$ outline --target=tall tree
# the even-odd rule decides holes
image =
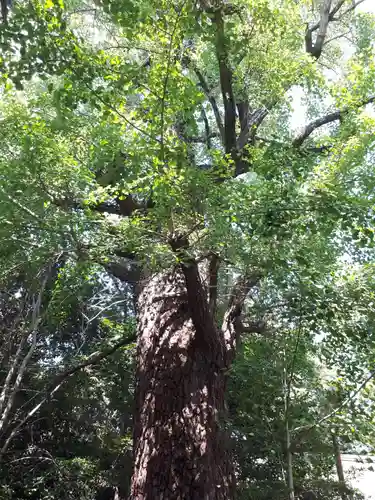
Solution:
[[[235,477],[224,428],[226,373],[232,364],[243,330],[258,330],[259,323],[246,323],[245,302],[262,281],[279,275],[281,269],[307,256],[321,269],[333,261],[331,257],[347,250],[342,233],[349,235],[354,224],[367,243],[372,238],[368,226],[373,198],[372,177],[358,178],[365,156],[371,152],[374,121],[360,112],[374,100],[374,67],[369,61],[372,46],[363,33],[372,28],[369,21],[354,18],[358,3],[344,0],[316,2],[279,1],[146,2],[106,1],[86,6],[34,1],[17,4],[2,27],[2,74],[9,96],[4,107],[0,191],[3,203],[4,238],[13,236],[2,249],[6,269],[22,260],[41,261],[54,252],[62,252],[82,261],[92,260],[123,281],[135,285],[137,306],[137,382],[134,439],[134,471],[129,499],[226,499],[234,497]],[[309,123],[293,134],[286,118],[290,92],[300,87],[321,100]],[[333,46],[349,24],[358,48],[341,78],[331,84],[325,80],[324,67],[339,68]],[[237,271],[234,285],[220,297],[219,291],[225,265]],[[19,89],[31,78],[26,103],[18,102],[9,82]],[[319,114],[326,98],[332,101],[335,109]],[[312,139],[327,124],[327,133],[315,143]]]

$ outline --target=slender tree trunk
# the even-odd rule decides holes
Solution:
[[[201,314],[203,325],[206,313],[198,278],[192,266],[184,270],[158,274],[144,282],[138,298],[138,365],[134,443],[135,463],[129,500],[227,500],[233,498],[232,485],[233,474],[230,459],[225,444],[224,433],[220,425],[220,418],[224,411],[225,371],[223,363],[223,352],[224,334],[197,332],[195,319]],[[193,279],[198,282],[194,296]]]
[[[294,491],[293,465],[291,447],[291,441],[290,436],[289,423],[287,419],[286,421],[286,436],[287,458],[287,474],[288,492],[288,496],[289,500],[294,500],[295,496]]]
[[[287,468],[287,475],[288,497],[289,500],[294,500],[295,496],[294,489],[293,464],[293,459],[291,449],[291,439],[289,425],[290,394],[290,383],[288,384],[287,376],[286,361],[286,356],[284,350],[284,362],[283,379],[284,401],[285,423],[285,434],[286,446]]]
[[[338,480],[340,486],[341,496],[342,500],[348,500],[347,490],[342,462],[341,456],[341,452],[339,442],[336,434],[334,432],[332,435],[332,440],[334,451],[336,464],[336,468]]]

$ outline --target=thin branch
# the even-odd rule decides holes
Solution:
[[[209,261],[208,276],[208,281],[209,303],[209,308],[213,317],[215,317],[216,310],[217,306],[218,288],[218,275],[220,263],[219,257],[215,254],[210,257]]]
[[[42,222],[42,221],[41,217],[27,207],[25,206],[12,196],[8,194],[2,186],[0,186],[0,189],[6,197],[6,198],[23,211],[32,217],[40,222]]]
[[[82,79],[83,83],[86,87],[102,104],[115,113],[125,121],[130,126],[155,142],[160,143],[161,141],[134,123],[130,120],[122,113],[115,107],[110,104],[100,96],[100,94],[96,91],[87,83],[85,79]],[[78,79],[81,79],[81,75],[77,72],[75,64],[71,65],[71,69]],[[62,56],[63,56],[61,49],[57,46],[58,49]]]
[[[110,46],[106,46],[105,45],[104,50],[114,50],[118,49],[120,50],[124,49],[129,50],[133,50],[133,49],[145,52],[148,54],[149,53],[160,55],[164,55],[162,51],[158,51],[151,48],[146,48],[138,46],[128,45],[124,45],[122,42],[121,44]]]
[[[297,337],[294,349],[293,356],[289,369],[288,368],[289,374],[287,385],[286,403],[287,405],[287,417],[289,416],[291,389],[293,383],[295,371],[295,365],[299,348],[301,338],[302,330],[302,319],[303,321],[302,308],[303,304],[302,299],[302,293],[300,293],[299,310],[299,317],[298,326]]]
[[[16,362],[13,363],[10,372],[11,376],[7,377],[4,388],[2,392],[2,398],[1,405],[3,408],[6,394],[10,392],[7,402],[0,419],[0,432],[2,432],[9,415],[13,407],[15,398],[18,391],[28,364],[36,348],[37,336],[37,329],[40,322],[40,311],[43,294],[47,283],[51,273],[51,265],[43,280],[36,300],[34,300],[31,323],[29,332],[22,340],[16,355]],[[24,345],[30,334],[32,335],[32,341],[28,351],[19,368],[15,381],[11,390],[9,390],[9,386],[14,374],[20,357],[20,353]]]
[[[160,156],[162,161],[164,161],[164,129],[165,107],[165,103],[167,91],[171,63],[173,47],[174,38],[177,30],[180,14],[186,2],[183,2],[180,8],[176,14],[176,17],[171,35],[170,36],[167,59],[167,63],[163,86],[163,90],[161,100],[161,109],[160,138]]]
[[[334,36],[328,40],[325,41],[323,45],[324,46],[325,46],[334,41],[342,38],[346,38],[351,32],[349,29],[347,32]]]
[[[339,18],[332,19],[332,20],[337,21],[337,20],[341,20],[345,15],[354,10],[361,4],[366,0],[359,0],[356,2],[353,0],[351,6],[343,12]]]
[[[77,9],[70,12],[66,13],[65,18],[67,18],[73,15],[79,14],[83,14],[93,12],[98,12],[98,9],[94,8],[83,8],[81,9]]]
[[[58,390],[64,382],[67,379],[79,371],[108,357],[124,346],[133,343],[135,340],[135,335],[130,335],[118,342],[113,346],[106,349],[100,352],[96,352],[92,354],[84,361],[68,369],[56,376],[55,380],[52,382],[46,390],[47,395],[36,405],[27,414],[14,428],[6,440],[0,451],[0,460],[7,450],[12,440],[20,430],[39,410]]]
[[[297,432],[303,430],[304,430],[303,436],[322,423],[328,420],[337,414],[341,410],[346,407],[349,403],[353,401],[355,398],[375,376],[375,369],[369,375],[359,386],[347,399],[334,410],[313,424],[309,426],[303,426],[293,429],[293,432]],[[299,435],[299,440],[301,437]]]
[[[115,113],[120,117],[129,125],[136,130],[153,141],[159,143],[161,143],[161,141],[140,127],[130,120],[122,113],[116,108],[107,102],[93,89],[84,81],[85,86],[95,95],[97,99],[109,109]]]
[[[203,143],[201,144],[207,143],[207,140],[210,141],[215,138],[220,138],[220,137],[219,133],[213,132],[209,132],[208,135],[202,136],[190,136],[184,137],[184,140],[188,143]],[[205,127],[205,132],[207,133],[206,121],[207,115],[205,119],[204,117]],[[208,125],[208,121],[207,119],[207,123]]]
[[[83,317],[87,320],[87,324],[89,324],[93,322],[96,319],[105,311],[110,309],[114,306],[116,305],[125,303],[127,299],[122,299],[115,301],[103,307],[99,308],[99,312],[98,312],[93,316],[90,318],[83,313],[82,312]]]

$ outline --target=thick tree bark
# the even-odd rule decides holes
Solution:
[[[233,476],[230,458],[225,441],[225,435],[220,421],[224,411],[225,375],[225,361],[223,357],[224,334],[219,329],[215,331],[209,323],[205,323],[209,308],[205,306],[204,288],[196,274],[197,268],[193,265],[166,273],[161,273],[144,281],[138,299],[138,364],[134,444],[135,462],[131,488],[130,500],[216,500],[233,498],[232,488]],[[192,293],[194,280],[197,280],[196,302]],[[200,329],[194,326],[198,317],[203,320]],[[211,331],[199,331],[203,327]]]

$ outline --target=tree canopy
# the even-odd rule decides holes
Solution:
[[[202,381],[193,389],[202,396],[205,375],[224,373],[227,398],[213,412],[226,432],[233,470],[226,473],[241,499],[347,498],[350,493],[339,467],[341,451],[374,450],[374,313],[375,102],[374,16],[361,9],[364,0],[211,0],[191,1],[97,0],[91,3],[74,0],[19,0],[11,4],[3,1],[0,31],[0,303],[1,380],[0,417],[1,499],[108,499],[116,494],[122,499],[152,498],[129,478],[141,461],[147,471],[152,457],[133,458],[132,447],[139,451],[145,413],[157,418],[158,406],[144,408],[169,370],[177,377],[178,365],[170,365],[159,342],[171,327],[177,340],[167,348],[178,359],[191,356],[184,342],[191,334],[191,346],[200,339],[220,343],[224,361],[207,354],[202,342],[187,371]],[[158,365],[148,379],[151,397],[142,399],[142,366]],[[149,302],[141,297],[144,281],[167,277],[149,289]],[[188,406],[204,414],[205,402],[181,402],[181,416]],[[178,294],[186,296],[186,308],[172,301]],[[147,322],[160,326],[147,340]],[[195,498],[187,496],[164,496],[159,484],[156,498]],[[229,498],[205,492],[207,499]],[[214,400],[220,400],[220,390],[213,388]],[[208,418],[202,426],[216,428]],[[154,345],[150,360],[144,353]]]

